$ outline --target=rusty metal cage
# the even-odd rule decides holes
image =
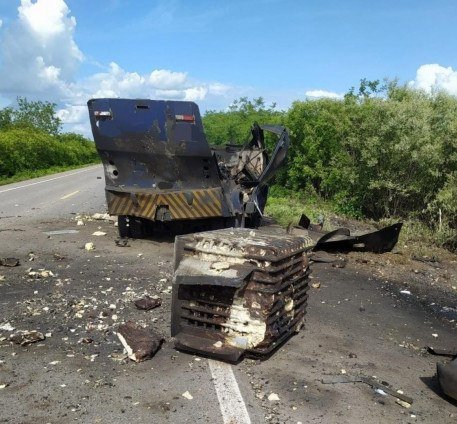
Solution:
[[[258,355],[267,355],[303,325],[308,297],[309,263],[306,253],[308,243],[302,237],[270,235],[262,232],[239,228],[232,228],[180,236],[176,238],[174,268],[172,318],[172,334],[176,339],[176,348],[236,362],[244,353]]]

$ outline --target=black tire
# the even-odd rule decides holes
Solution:
[[[148,234],[146,222],[141,218],[130,216],[118,216],[118,230],[120,238],[126,237],[136,239],[141,239],[147,237]]]
[[[123,238],[130,237],[130,233],[129,218],[126,216],[121,215],[119,216],[118,217],[118,232],[120,237]]]

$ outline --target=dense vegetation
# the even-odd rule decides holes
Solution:
[[[291,147],[287,166],[277,178],[275,192],[287,196],[293,193],[297,197],[329,201],[337,211],[350,216],[374,219],[395,218],[410,219],[424,223],[435,233],[436,243],[457,249],[457,98],[441,92],[429,94],[389,81],[384,82],[362,80],[358,91],[352,89],[340,100],[326,99],[295,101],[288,111],[277,111],[274,106],[266,108],[261,98],[252,101],[243,98],[233,104],[230,110],[223,112],[208,111],[204,117],[204,124],[210,142],[218,144],[227,141],[247,139],[249,123],[282,123],[288,127],[291,138]]]
[[[0,181],[7,181],[12,177],[19,175],[26,177],[37,174],[37,171],[45,171],[50,168],[57,169],[92,163],[98,160],[94,143],[78,134],[72,133],[61,133],[61,123],[55,112],[55,104],[38,101],[28,101],[24,98],[18,98],[16,107],[7,107],[0,110]]]

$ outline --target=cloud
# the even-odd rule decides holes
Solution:
[[[0,20],[0,28],[1,28],[3,24],[3,20],[1,18]]]
[[[306,97],[317,98],[324,98],[337,99],[341,99],[345,96],[344,95],[339,93],[334,92],[325,90],[316,89],[314,90],[309,90],[305,92]]]
[[[424,64],[417,69],[415,81],[410,81],[409,85],[414,88],[421,89],[429,93],[443,90],[453,95],[457,95],[457,70],[455,70],[451,67],[445,67],[438,64]]]
[[[152,98],[198,101],[216,98],[234,97],[234,87],[217,82],[203,82],[190,78],[187,73],[163,69],[154,69],[145,73],[126,70],[113,61],[100,71],[82,79],[77,79],[77,73],[85,58],[74,39],[77,22],[64,0],[20,0],[17,18],[9,25],[2,30],[2,37],[0,41],[0,96],[12,101],[18,96],[25,96],[30,99],[48,100],[58,104],[58,116],[64,124],[64,130],[81,132],[88,136],[90,132],[86,103],[89,98],[100,97]]]

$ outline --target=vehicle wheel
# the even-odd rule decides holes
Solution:
[[[119,215],[121,216],[118,216],[118,232],[120,237],[122,238],[126,237],[130,237],[129,217],[123,215]]]

